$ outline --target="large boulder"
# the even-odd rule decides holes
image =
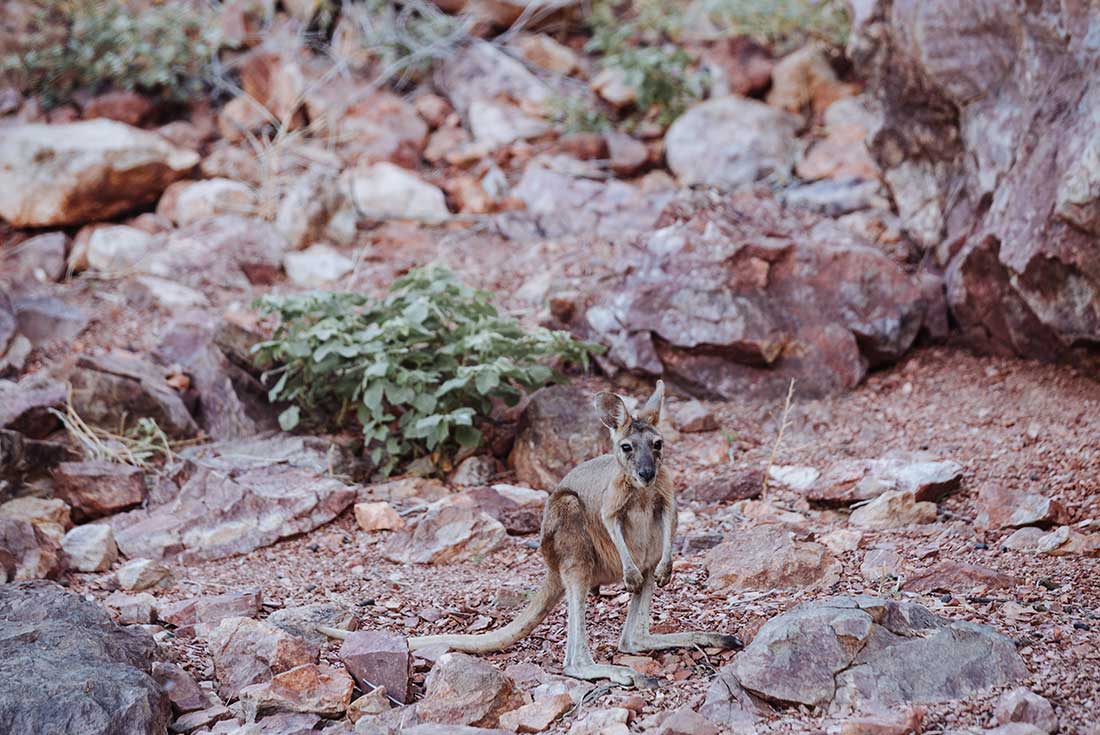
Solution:
[[[927,304],[916,279],[890,258],[833,223],[804,212],[783,211],[776,201],[762,192],[742,192],[717,205],[697,196],[666,208],[656,230],[640,239],[639,246],[624,253],[614,275],[591,282],[587,308],[574,326],[610,347],[607,358],[619,367],[670,379],[699,396],[735,399],[749,392],[782,395],[793,377],[803,398],[850,390],[861,381],[869,368],[895,362],[911,347],[923,322]]]
[[[957,699],[1023,679],[1029,673],[1011,640],[985,625],[942,618],[916,603],[894,602],[868,597],[842,597],[804,603],[767,622],[735,663],[736,678],[748,691],[774,702],[829,707],[840,710],[884,708],[907,703],[926,703]]]
[[[50,735],[63,732],[84,735],[143,735],[166,732],[170,714],[169,697],[150,674],[157,648],[151,637],[140,631],[120,627],[97,605],[48,581],[0,585],[0,731],[25,735]]]
[[[561,385],[540,389],[533,394],[521,420],[521,429],[515,441],[509,460],[520,482],[535,488],[552,491],[566,474],[577,465],[611,449],[608,432],[597,417],[591,393],[576,387]]]
[[[30,124],[7,127],[0,141],[0,216],[16,227],[35,227],[78,224],[105,219],[154,201],[169,184],[185,176],[200,160],[195,152],[175,147],[159,136],[115,121],[97,119],[60,125]]]
[[[292,535],[304,533],[332,520],[355,500],[357,490],[330,476],[326,441],[276,435],[249,441],[225,442],[203,447],[190,453],[184,473],[187,478],[169,501],[115,516],[111,520],[119,547],[127,557],[145,556],[154,559],[177,557],[184,561],[221,558],[246,553]]]
[[[967,340],[980,347],[1047,360],[1095,355],[1100,333],[1100,253],[1095,246],[1100,230],[1100,120],[1094,112],[1100,104],[1100,57],[1095,52],[1091,30],[1100,22],[1100,7],[1093,3],[1066,4],[1051,0],[1007,6],[992,0],[955,4],[942,0],[879,0],[862,12],[849,51],[881,106],[884,120],[871,142],[908,234],[946,267],[948,303]]]

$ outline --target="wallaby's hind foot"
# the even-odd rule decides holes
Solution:
[[[690,631],[664,634],[645,634],[630,638],[624,637],[620,641],[619,650],[624,653],[641,653],[675,648],[704,647],[714,647],[738,650],[743,647],[742,641],[735,635],[713,632],[700,632]]]
[[[659,684],[657,680],[639,673],[627,667],[589,663],[565,667],[563,674],[570,677],[585,680],[594,680],[607,679],[618,685],[626,687],[635,687],[641,689],[652,688]]]

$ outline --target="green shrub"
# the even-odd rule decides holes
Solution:
[[[460,447],[477,447],[483,439],[477,421],[491,416],[493,398],[513,406],[525,392],[562,378],[547,362],[567,360],[587,367],[589,355],[598,350],[597,346],[576,341],[567,333],[538,329],[526,331],[514,320],[498,313],[487,293],[465,286],[443,267],[416,269],[394,283],[385,299],[375,302],[360,294],[318,292],[260,299],[259,306],[265,313],[277,315],[279,323],[273,338],[252,348],[260,364],[278,365],[264,374],[265,383],[273,383],[268,399],[293,403],[279,418],[284,430],[294,429],[304,412],[309,418],[334,417],[338,426],[353,416],[359,422],[371,460],[386,474],[404,460],[430,455],[437,464]]]
[[[772,46],[776,53],[783,54],[798,48],[810,38],[818,38],[838,47],[845,46],[850,29],[850,18],[845,0],[691,0],[683,16],[684,22],[690,24],[702,21],[710,24],[721,33],[750,35]]]
[[[218,47],[216,26],[206,14],[196,12],[190,5],[178,2],[148,5],[139,12],[132,11],[120,0],[39,0],[31,27],[16,52],[0,59],[0,73],[12,73],[25,92],[37,95],[49,106],[65,101],[78,89],[97,91],[110,88],[160,94],[173,99],[181,99],[203,87],[208,63]]]
[[[400,86],[421,81],[431,70],[436,62],[453,55],[458,45],[467,40],[474,21],[466,15],[449,15],[427,0],[367,0],[361,3],[348,3],[343,9],[358,26],[364,49],[375,64],[379,80]]]
[[[553,95],[548,100],[548,114],[551,120],[556,124],[566,133],[602,133],[611,129],[612,125],[609,119],[599,108],[592,105],[584,98],[579,96],[572,97]]]
[[[668,125],[703,93],[703,75],[691,69],[691,57],[682,49],[668,42],[665,37],[675,26],[674,17],[652,2],[643,2],[629,8],[625,17],[620,17],[611,3],[605,0],[594,3],[588,21],[593,34],[585,49],[601,54],[601,67],[620,70],[624,74],[625,82],[636,91],[636,114],[627,124],[635,125],[646,119],[653,119],[661,125]]]

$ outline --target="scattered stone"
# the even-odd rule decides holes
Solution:
[[[827,732],[839,735],[909,735],[913,733],[920,733],[925,712],[924,708],[919,706],[909,708],[899,712],[878,712],[856,717],[845,717],[838,727],[829,728]]]
[[[60,572],[62,551],[58,543],[39,527],[28,521],[9,518],[0,518],[0,575],[5,581],[41,579],[54,577]]]
[[[618,67],[610,66],[604,68],[593,77],[590,85],[592,90],[604,100],[617,109],[623,109],[635,103],[637,99],[637,89],[631,84],[625,71]]]
[[[1067,526],[1062,526],[1046,532],[1036,527],[1021,527],[1001,543],[1007,549],[1047,554],[1053,556],[1082,555],[1088,557],[1100,557],[1100,533],[1082,534]]]
[[[16,227],[35,227],[83,224],[90,221],[102,221],[155,200],[170,183],[186,175],[200,160],[196,153],[175,147],[155,134],[112,121],[102,119],[66,124],[27,124],[6,127],[0,146],[0,216]]]
[[[171,724],[170,729],[173,733],[185,734],[198,731],[219,722],[229,720],[234,717],[230,709],[219,703],[194,712],[189,712],[181,716]]]
[[[51,296],[27,296],[13,299],[13,304],[19,332],[35,347],[70,341],[82,332],[90,320],[88,315],[84,310],[65,301]]]
[[[695,433],[715,431],[719,428],[719,421],[709,406],[701,401],[692,400],[681,403],[675,405],[672,411],[672,420],[679,431],[686,433]]]
[[[849,521],[852,525],[865,528],[882,529],[900,528],[911,525],[931,523],[935,521],[937,516],[936,504],[931,502],[917,502],[912,492],[902,491],[887,491],[852,512]]]
[[[574,702],[568,694],[562,693],[539,699],[513,710],[506,712],[499,717],[499,723],[502,729],[518,733],[539,733],[546,730],[563,714],[573,708]]]
[[[66,567],[79,572],[98,572],[107,570],[118,559],[118,551],[111,527],[95,523],[76,527],[66,533],[61,541]]]
[[[354,685],[352,678],[342,671],[329,666],[307,663],[277,674],[270,681],[245,687],[239,691],[239,698],[248,713],[290,712],[313,713],[323,716],[336,717],[343,715],[351,702]]]
[[[390,709],[391,706],[384,687],[376,687],[368,693],[352,701],[347,708],[347,717],[353,724],[365,716],[380,714]]]
[[[0,708],[10,732],[26,735],[79,732],[83,735],[118,735],[122,733],[163,733],[167,729],[170,712],[169,698],[150,674],[151,663],[156,657],[156,645],[148,634],[116,625],[102,608],[48,581],[0,585],[0,660],[3,664],[5,686],[0,686]]]
[[[388,162],[381,162],[368,167],[350,170],[344,176],[344,186],[351,199],[363,217],[376,220],[397,219],[408,219],[433,224],[442,222],[449,218],[450,213],[446,205],[444,193],[437,187],[423,181],[408,171]]]
[[[339,652],[340,660],[354,678],[362,691],[370,691],[377,687],[383,687],[388,695],[403,705],[410,701],[409,686],[412,662],[406,639],[398,635],[382,631],[361,631],[351,633],[342,644]]]
[[[900,574],[902,566],[902,558],[894,549],[880,548],[870,550],[865,554],[860,569],[861,576],[868,581],[874,583],[889,579],[896,579]]]
[[[768,467],[768,478],[782,486],[801,493],[814,484],[820,474],[818,470],[812,467],[773,465]]]
[[[194,597],[162,605],[157,616],[161,621],[177,628],[177,635],[194,635],[197,625],[216,626],[224,619],[235,617],[255,617],[262,609],[262,591],[257,589],[243,591],[229,592],[223,594]]]
[[[73,516],[79,520],[89,520],[113,514],[140,504],[145,498],[146,490],[143,471],[136,467],[100,460],[72,463],[62,463],[53,469],[54,493],[71,506]]]
[[[866,145],[872,132],[881,126],[880,118],[869,111],[861,98],[847,97],[836,101],[827,108],[824,115],[824,138],[811,143],[797,162],[795,170],[800,179],[807,181],[825,179],[878,181],[882,174]]]
[[[694,106],[674,122],[665,136],[666,157],[670,168],[684,186],[703,185],[731,188],[775,174],[781,175],[791,170],[796,149],[795,135],[799,127],[799,119],[756,100],[736,97],[720,97]]]
[[[148,256],[157,241],[153,235],[139,228],[127,225],[115,225],[95,224],[84,227],[78,232],[68,261],[71,268],[75,271],[87,269],[108,274],[122,274],[139,267]]]
[[[902,587],[906,590],[920,592],[946,591],[951,592],[966,592],[975,588],[996,589],[1010,589],[1022,583],[1020,579],[988,567],[949,560],[939,563],[926,572],[908,579]]]
[[[399,530],[405,528],[405,522],[390,503],[383,501],[374,502],[356,503],[354,507],[354,513],[357,523],[362,530],[370,532],[380,531]]]
[[[339,280],[354,270],[355,262],[330,245],[319,243],[299,252],[291,252],[284,255],[283,264],[289,280],[298,285],[309,287],[319,287]]]
[[[413,476],[407,476],[367,486],[360,493],[360,499],[381,500],[392,502],[399,502],[409,500],[414,498],[426,502],[433,502],[448,496],[450,492],[449,488],[438,479]]]
[[[430,504],[412,530],[393,535],[383,549],[383,557],[397,563],[442,564],[471,560],[490,553],[500,545],[507,533],[502,524],[479,509],[476,500],[468,493],[448,497]]]
[[[219,694],[226,700],[233,698],[246,686],[269,681],[275,675],[301,665],[315,662],[318,650],[306,642],[266,622],[243,617],[231,617],[221,621],[219,625],[205,634],[209,652],[213,659]]]
[[[857,502],[874,498],[888,491],[910,492],[919,501],[936,501],[959,486],[964,471],[957,462],[936,460],[932,455],[921,453],[900,453],[880,459],[840,460],[827,468],[805,494],[810,502],[827,506],[845,506]]]
[[[706,559],[709,586],[719,589],[766,590],[776,588],[827,587],[838,579],[842,567],[825,547],[817,542],[797,541],[793,533],[779,526],[763,525],[739,530],[734,540],[723,542],[709,551]]]
[[[326,238],[338,244],[350,244],[350,239],[342,236],[332,237],[335,231],[331,224],[349,204],[340,189],[334,172],[317,166],[296,179],[281,199],[275,221],[275,226],[285,237],[291,249],[298,250],[303,249]]]
[[[446,60],[436,74],[434,87],[445,92],[454,108],[461,116],[466,117],[474,100],[503,98],[515,101],[524,111],[534,114],[541,112],[551,95],[551,89],[520,62],[503,51],[494,44],[478,40],[464,46]]]
[[[497,473],[496,461],[493,457],[486,455],[476,455],[463,460],[451,475],[450,482],[458,487],[486,485],[490,484]]]
[[[1025,688],[1021,687],[1005,693],[997,702],[994,712],[994,716],[998,724],[1021,723],[1032,725],[1046,733],[1053,733],[1057,731],[1059,726],[1058,720],[1049,701]]]
[[[251,187],[243,183],[223,178],[213,178],[196,181],[183,181],[173,184],[165,191],[157,206],[157,214],[171,220],[178,226],[183,227],[202,220],[224,215],[250,215],[257,209],[256,197]]]
[[[70,507],[63,501],[56,498],[41,498],[27,496],[10,500],[0,505],[0,519],[22,520],[31,523],[53,540],[59,543],[67,530],[73,526],[70,516]]]
[[[1017,528],[1027,526],[1049,526],[1064,523],[1067,517],[1065,508],[1059,503],[1039,493],[1022,491],[1007,487],[994,482],[989,482],[982,485],[979,491],[977,500],[979,513],[975,522],[978,527],[988,529]]]
[[[619,706],[591,711],[583,717],[574,722],[567,735],[629,735],[629,728],[627,724],[631,716],[630,710]]]
[[[67,388],[64,382],[38,378],[31,374],[18,382],[0,380],[0,427],[15,430],[31,438],[43,439],[61,424],[55,415],[50,413],[50,409],[60,409],[64,407],[67,394]]]
[[[688,707],[682,707],[669,715],[661,724],[658,730],[658,735],[718,735],[718,730],[715,724],[702,715],[697,713]]]
[[[518,141],[538,138],[548,133],[551,128],[543,119],[527,115],[517,106],[506,102],[479,99],[472,101],[468,109],[469,127],[475,142],[486,145],[494,149]]]
[[[208,706],[209,701],[193,677],[181,667],[173,663],[168,662],[154,661],[152,665],[152,676],[165,691],[172,704],[173,708],[178,712],[190,712],[202,709]]]
[[[522,32],[515,35],[509,42],[509,47],[517,52],[529,63],[551,72],[565,76],[571,75],[579,69],[580,60],[576,52],[545,34]]]
[[[498,726],[501,715],[524,704],[524,696],[516,688],[512,680],[488,663],[464,653],[447,653],[439,658],[425,679],[425,694],[417,706],[418,717],[425,722],[492,728]]]
[[[114,592],[104,600],[104,605],[113,612],[116,619],[120,624],[129,625],[151,625],[155,619],[157,602],[155,597],[148,593],[128,594],[121,592]]]
[[[354,631],[359,627],[359,620],[353,613],[338,605],[329,603],[318,603],[309,605],[284,608],[274,612],[266,618],[267,622],[293,635],[300,637],[319,647],[329,639],[318,630],[318,625],[341,630]]]
[[[749,97],[765,90],[771,82],[772,71],[775,64],[770,49],[746,35],[737,35],[716,42],[704,53],[702,61],[709,77],[710,89],[710,97],[720,97],[734,95]]]
[[[631,136],[617,131],[608,131],[604,136],[606,143],[611,171],[620,176],[632,176],[640,172],[649,162],[649,151],[645,144]]]
[[[820,541],[835,554],[838,555],[858,549],[863,537],[862,532],[852,529],[836,529],[821,537]]]
[[[171,571],[166,565],[149,559],[134,558],[122,565],[116,572],[116,577],[121,588],[130,591],[141,591],[161,584],[170,579]]]
[[[882,185],[876,180],[848,179],[827,179],[793,186],[780,192],[779,198],[785,206],[805,209],[827,217],[836,218],[856,212],[867,210],[890,211],[890,202],[884,195]]]
[[[607,431],[596,415],[589,393],[574,386],[560,385],[541,389],[535,392],[521,418],[521,427],[508,461],[514,469],[518,481],[531,487],[552,491],[569,470],[582,462],[607,450],[610,445]]]
[[[766,622],[734,664],[737,678],[747,690],[774,701],[852,710],[961,699],[980,691],[1017,681],[1027,675],[1027,669],[1011,641],[987,626],[939,617],[917,604],[886,601],[868,597],[842,597],[804,603]]]
[[[198,427],[178,392],[165,381],[165,371],[130,353],[115,351],[101,356],[82,355],[77,361],[78,369],[71,375],[73,407],[83,420],[96,425],[119,426],[124,420],[145,417],[154,419],[159,427],[171,437],[188,437],[198,433]]]
[[[149,118],[155,110],[155,105],[150,99],[136,92],[122,90],[108,92],[95,96],[84,105],[82,112],[84,119],[106,118],[132,126],[139,126]]]
[[[307,532],[335,518],[356,499],[356,490],[329,475],[334,455],[324,451],[332,445],[317,439],[276,435],[204,445],[183,456],[194,464],[191,474],[170,502],[117,515],[111,519],[120,550],[129,557],[142,555],[157,559],[178,558],[183,561],[218,559],[267,546],[285,537]]]

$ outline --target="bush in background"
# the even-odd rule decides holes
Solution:
[[[293,403],[279,418],[283,428],[290,431],[304,416],[338,426],[353,417],[360,423],[369,457],[387,475],[402,461],[429,455],[437,465],[461,448],[478,447],[483,437],[475,424],[492,413],[494,398],[514,406],[525,392],[563,378],[550,363],[573,362],[586,367],[597,346],[576,341],[567,333],[538,328],[529,331],[495,309],[487,293],[464,285],[443,267],[418,268],[394,282],[388,295],[377,303],[360,294],[320,292],[301,295],[264,297],[258,304],[263,312],[278,316],[279,323],[273,338],[252,348],[260,363],[278,365],[264,374],[265,383],[272,384],[268,399]]]

